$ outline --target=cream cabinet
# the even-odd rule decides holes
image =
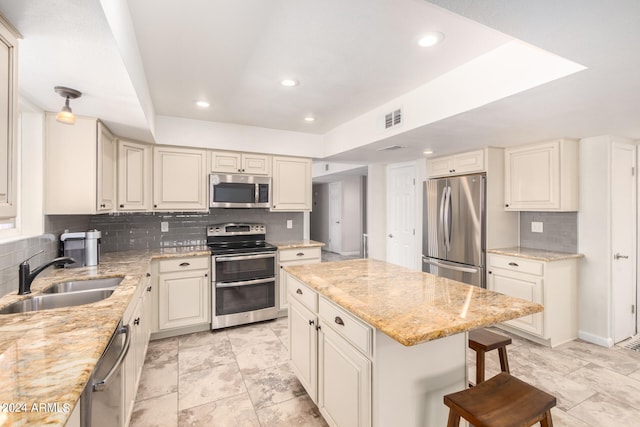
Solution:
[[[286,276],[284,273],[284,267],[293,265],[310,264],[321,262],[321,247],[305,247],[301,248],[296,248],[278,249],[278,272],[279,300],[278,315],[283,316],[287,314],[288,302],[288,296]]]
[[[434,177],[455,175],[472,173],[477,172],[481,172],[485,170],[484,150],[473,151],[450,156],[431,159],[427,160],[427,171],[429,178]]]
[[[158,331],[202,325],[207,325],[211,322],[210,305],[210,294],[209,267],[210,257],[186,257],[173,259],[160,260],[158,264]]]
[[[122,394],[125,425],[128,425],[128,421],[131,417],[135,401],[136,394],[140,379],[150,337],[150,330],[152,311],[150,307],[152,286],[151,273],[147,272],[137,289],[132,300],[126,310],[123,316],[123,324],[128,325],[129,333],[131,337],[129,349],[123,362],[124,382],[124,389]]]
[[[15,217],[17,206],[17,162],[18,154],[17,149],[18,109],[18,33],[1,19],[0,24],[0,218],[8,218]]]
[[[152,167],[152,147],[147,144],[140,143],[124,140],[118,140],[117,169],[117,210],[122,211],[147,211],[151,209]]]
[[[226,151],[210,151],[209,154],[209,168],[211,172],[216,173],[246,174],[257,175],[270,175],[271,169],[271,157],[267,155],[251,153],[245,153]]]
[[[207,156],[205,150],[165,146],[154,147],[153,160],[154,164],[153,171],[153,209],[160,211],[203,211],[208,210],[207,195],[207,181],[206,164]]]
[[[511,320],[497,326],[541,344],[553,347],[577,338],[578,316],[577,300],[578,294],[577,271],[577,259],[573,258],[554,261],[540,261],[505,255],[489,254],[488,265],[488,289],[508,295],[537,303],[544,306],[543,312]]]
[[[578,141],[569,139],[561,139],[547,142],[507,148],[505,150],[505,209],[519,211],[578,211]]]
[[[312,190],[311,159],[304,158],[282,157],[274,156],[272,164],[271,211],[310,211],[312,208]]]
[[[56,121],[54,113],[46,113],[45,169],[45,213],[50,214],[93,214],[112,211],[115,207],[116,185],[116,140],[103,123],[94,118],[77,117],[74,125],[63,124]]]
[[[373,333],[371,328],[331,302],[319,297],[315,291],[291,276],[287,275],[290,300],[290,311],[289,320],[290,342],[289,349],[292,369],[299,379],[329,425],[335,427],[349,426],[362,427],[371,425],[372,379],[371,345]]]

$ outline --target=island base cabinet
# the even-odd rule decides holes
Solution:
[[[316,329],[317,321],[317,316],[296,301],[290,303],[289,321],[289,342],[291,366],[294,372],[312,400],[316,403],[317,353],[317,333]]]
[[[326,327],[319,329],[318,339],[319,345],[318,376],[319,380],[317,405],[322,415],[329,425],[333,427],[346,426],[355,426],[360,427],[371,426],[371,362],[344,339],[330,328]]]

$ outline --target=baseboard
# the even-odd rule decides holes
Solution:
[[[583,331],[578,331],[578,337],[583,340],[597,345],[610,348],[614,346],[614,342],[612,338],[607,338],[596,335]]]

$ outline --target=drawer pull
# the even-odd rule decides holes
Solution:
[[[519,265],[517,263],[513,262],[509,262],[508,265],[510,266],[519,267]]]
[[[183,262],[178,265],[181,267],[185,267],[190,266],[190,263],[186,262]]]
[[[299,252],[295,255],[298,256],[304,256],[304,253],[303,252]]]
[[[296,291],[297,294],[302,295],[303,293],[301,289],[299,287]]]
[[[335,319],[334,318],[336,324],[344,326],[344,323],[342,319],[340,318],[342,317],[336,316]]]

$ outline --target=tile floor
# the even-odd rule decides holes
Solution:
[[[327,426],[289,368],[287,357],[287,319],[282,319],[212,332],[204,332],[151,342],[144,368],[131,423],[131,427],[216,426]],[[508,351],[512,374],[556,396],[558,406],[552,410],[555,427],[612,426],[636,426],[640,417],[640,353],[618,347],[607,349],[577,340],[551,349],[514,337]],[[500,371],[496,351],[487,354],[487,378]],[[474,352],[468,354],[470,378],[475,378]]]

